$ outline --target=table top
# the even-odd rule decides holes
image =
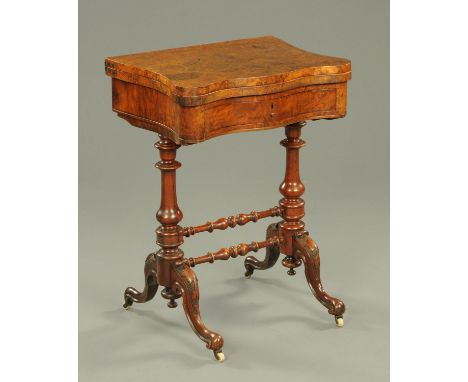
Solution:
[[[347,82],[351,76],[351,62],[346,59],[320,55],[302,50],[272,36],[253,38],[111,57],[105,60],[106,74],[112,78],[112,106],[114,111],[132,125],[159,133],[180,144],[186,145],[201,142],[214,137],[238,132],[268,129],[307,120],[340,118],[346,115]]]
[[[115,78],[153,88],[171,97],[182,106],[194,106],[232,97],[269,94],[308,85],[345,82],[351,78],[351,62],[346,59],[315,54],[295,47],[273,36],[258,37],[193,46],[110,57],[105,60],[106,73]]]

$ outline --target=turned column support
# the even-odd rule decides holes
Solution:
[[[173,281],[171,265],[184,257],[184,253],[178,248],[183,242],[183,229],[178,223],[182,220],[183,215],[177,203],[176,182],[176,170],[181,167],[181,163],[175,160],[177,149],[181,146],[168,139],[160,135],[160,140],[155,145],[160,154],[160,161],[154,165],[161,171],[161,202],[160,207],[156,214],[156,218],[161,224],[156,230],[156,243],[160,248],[156,255],[157,263],[157,277],[159,285],[166,287],[161,293],[164,298],[171,300],[167,306],[172,307],[178,306],[174,300],[181,296],[179,292],[174,292],[171,288]]]
[[[304,231],[304,224],[302,220],[305,214],[304,205],[304,201],[301,197],[305,191],[305,187],[300,179],[299,162],[299,149],[305,145],[305,141],[300,138],[302,126],[305,126],[305,122],[298,122],[285,127],[286,138],[279,143],[286,148],[286,164],[285,177],[279,188],[280,192],[283,196],[279,203],[281,208],[281,216],[283,220],[278,225],[282,237],[280,249],[281,253],[285,254],[286,258],[282,260],[283,265],[290,269],[288,274],[292,275],[295,274],[294,268],[300,265],[302,261],[294,256],[293,237],[297,234]]]

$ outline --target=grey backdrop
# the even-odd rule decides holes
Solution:
[[[267,381],[387,381],[389,377],[389,6],[387,0],[309,1],[101,1],[81,0],[79,12],[79,91],[79,219],[79,368],[81,381],[127,381],[180,380]],[[156,134],[130,126],[111,112],[111,81],[104,73],[103,61],[106,56],[248,37],[272,34],[308,51],[351,58],[354,76],[349,85],[348,116],[341,120],[311,122],[302,130],[307,146],[301,150],[301,174],[306,187],[306,226],[321,247],[322,279],[326,290],[346,302],[345,328],[336,329],[333,319],[311,294],[300,267],[295,277],[289,277],[279,262],[272,270],[256,272],[251,280],[243,279],[243,258],[196,267],[200,285],[202,315],[208,327],[224,335],[226,362],[219,365],[189,327],[181,307],[169,310],[160,295],[147,304],[136,305],[130,313],[122,310],[122,291],[129,285],[142,288],[144,259],[154,248],[155,213],[159,205],[160,173],[152,166],[157,161]],[[183,225],[202,224],[208,219],[274,206],[280,197],[278,188],[284,173],[284,148],[278,144],[285,134],[282,128],[268,131],[230,135],[179,150],[178,197],[184,216]],[[235,243],[263,239],[267,222],[263,221],[233,230],[196,236],[185,242],[183,249],[187,256],[196,256]]]

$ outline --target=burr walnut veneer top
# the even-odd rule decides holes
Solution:
[[[238,132],[268,129],[306,120],[341,118],[346,114],[347,82],[351,76],[351,64],[349,60],[310,53],[271,36],[261,37],[111,57],[105,60],[106,74],[112,78],[112,108],[119,116],[135,126],[162,134],[177,143],[185,145],[201,142],[214,137]]]
[[[106,73],[115,78],[153,88],[171,97],[178,103],[184,106],[195,106],[222,99],[241,96],[269,94],[308,85],[344,82],[350,79],[351,65],[350,60],[311,53],[295,47],[273,36],[260,37],[163,50],[109,57],[105,61]]]

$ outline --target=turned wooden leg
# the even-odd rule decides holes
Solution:
[[[343,326],[343,318],[342,316],[345,311],[345,304],[340,300],[331,296],[324,291],[320,277],[320,260],[319,249],[315,241],[308,236],[306,232],[293,237],[293,245],[295,250],[295,254],[301,259],[304,265],[306,278],[311,289],[316,298],[327,308],[329,313],[335,316],[335,319],[338,326]]]
[[[289,125],[285,127],[286,138],[280,142],[286,149],[286,170],[284,180],[280,186],[280,192],[285,197],[280,200],[281,214],[283,220],[278,224],[281,240],[280,251],[287,256],[283,261],[283,265],[289,268],[288,275],[295,275],[294,267],[304,264],[307,281],[315,297],[327,308],[329,313],[335,316],[335,320],[338,326],[343,326],[343,315],[345,308],[343,302],[327,294],[323,289],[320,277],[320,259],[318,246],[307,234],[304,223],[301,219],[305,216],[304,201],[301,197],[305,193],[305,188],[300,178],[299,169],[299,151],[306,143],[300,138],[301,130],[305,123],[301,122]]]
[[[248,256],[244,261],[244,265],[246,269],[245,276],[249,279],[253,273],[255,269],[260,270],[265,270],[272,267],[277,261],[280,254],[279,246],[270,246],[266,248],[266,255],[263,261],[259,261],[256,257],[252,256]],[[278,231],[278,223],[273,223],[268,226],[266,236],[267,240],[275,236],[279,236]]]
[[[211,331],[207,328],[201,318],[199,306],[199,290],[197,277],[192,269],[184,263],[181,263],[173,266],[173,276],[174,280],[173,290],[180,290],[182,294],[183,306],[186,316],[191,327],[201,340],[205,342],[207,348],[213,350],[215,357],[220,361],[224,361],[224,355],[222,352],[222,348],[224,341],[221,335]]]
[[[160,135],[161,140],[154,145],[160,152],[161,160],[156,163],[156,167],[161,171],[161,205],[155,216],[161,224],[156,230],[156,241],[160,248],[157,253],[151,254],[147,257],[145,265],[145,287],[142,293],[131,287],[126,289],[124,296],[125,301],[124,305],[125,309],[135,302],[141,303],[152,299],[155,295],[159,285],[163,286],[162,296],[170,300],[168,306],[172,308],[177,306],[175,299],[182,296],[184,310],[190,325],[195,332],[206,344],[207,348],[213,351],[216,359],[220,362],[224,361],[224,355],[222,351],[223,339],[220,335],[207,329],[201,318],[199,308],[199,295],[198,282],[195,274],[184,261],[184,252],[179,248],[183,243],[184,230],[178,223],[182,220],[183,215],[177,204],[176,181],[176,171],[181,165],[175,158],[179,145],[172,141]]]
[[[152,299],[155,295],[158,289],[157,276],[157,269],[155,254],[153,253],[146,258],[144,271],[145,283],[144,289],[141,293],[136,289],[132,287],[127,288],[124,293],[124,303],[123,307],[127,309],[134,303],[132,302],[142,303],[146,302]]]

